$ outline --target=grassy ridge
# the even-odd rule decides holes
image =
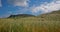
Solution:
[[[54,13],[49,13],[51,14],[44,14],[37,17],[31,17],[19,18],[21,17],[15,18],[10,18],[0,19],[0,32],[60,32],[60,16],[58,12],[58,14]]]

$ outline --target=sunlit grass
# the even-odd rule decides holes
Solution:
[[[49,18],[47,19],[39,17],[40,18],[36,17],[28,17],[26,18],[22,18],[14,19],[12,18],[0,19],[0,32],[60,32],[60,21],[58,20],[53,20]]]

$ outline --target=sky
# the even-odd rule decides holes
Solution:
[[[39,15],[41,14],[48,13],[55,11],[56,11],[60,10],[60,0],[0,0],[0,18],[5,18],[10,16],[11,15],[26,14]]]

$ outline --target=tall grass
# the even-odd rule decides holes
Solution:
[[[29,17],[27,18],[23,18],[15,19],[11,18],[5,19],[0,19],[0,32],[60,32],[60,21],[56,21],[55,19],[55,21],[50,19],[49,17],[50,20],[45,19],[41,18]]]

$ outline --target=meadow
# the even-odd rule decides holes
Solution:
[[[0,32],[60,32],[60,15],[58,14],[54,14],[56,13],[52,14],[48,14],[44,15],[46,14],[35,17],[26,17],[22,18],[18,17],[17,19],[17,17],[13,18],[4,18],[2,19],[1,17],[0,22]]]

